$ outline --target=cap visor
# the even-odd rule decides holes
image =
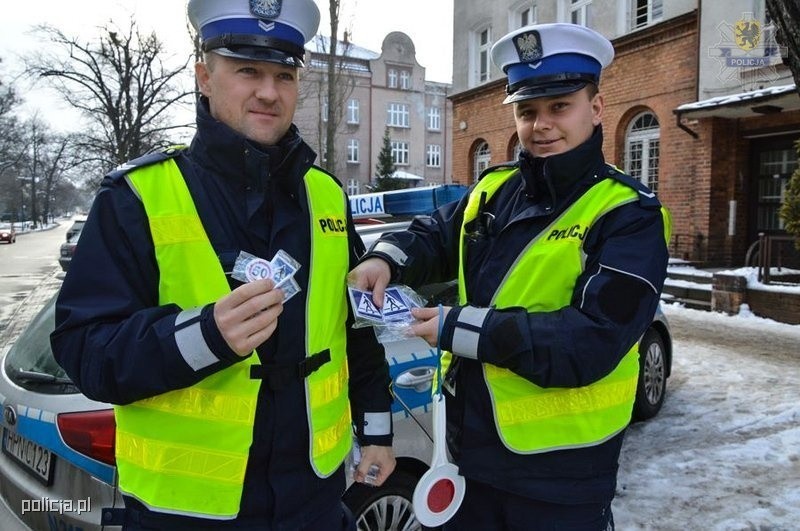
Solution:
[[[209,51],[226,57],[249,60],[269,62],[276,63],[288,66],[303,67],[304,65],[303,59],[276,49],[263,47],[243,46],[238,46],[233,48],[225,47],[219,48],[215,48]]]
[[[534,86],[523,87],[508,96],[504,99],[503,104],[507,104],[526,100],[546,97],[550,97],[568,94],[578,91],[585,87],[589,83],[585,81],[574,81],[570,82],[557,82]]]

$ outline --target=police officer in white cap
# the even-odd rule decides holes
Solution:
[[[460,202],[439,208],[430,219],[415,219],[408,231],[380,237],[350,276],[363,288],[373,288],[379,299],[390,279],[413,286],[459,277],[459,302],[444,311],[444,323],[439,323],[438,308],[417,309],[414,333],[447,351],[441,363],[447,370],[442,388],[447,401],[449,449],[466,481],[466,494],[458,512],[444,527],[448,530],[613,530],[611,507],[623,434],[631,418],[638,378],[637,342],[652,320],[666,273],[669,217],[651,190],[604,162],[602,151],[600,72],[614,58],[611,42],[593,30],[572,24],[542,24],[522,28],[503,37],[492,48],[492,59],[508,76],[506,103],[511,105],[522,150],[519,160],[488,169]]]
[[[360,443],[361,459],[354,480],[380,486],[393,470],[390,379],[383,351],[370,329],[355,329],[346,299],[346,274],[364,251],[339,181],[313,164],[316,156],[293,124],[305,43],[315,36],[320,11],[313,0],[189,0],[188,16],[201,38],[205,59],[195,66],[201,94],[197,106],[197,130],[190,146],[148,154],[107,174],[82,233],[82,249],[63,285],[57,307],[57,328],[51,339],[55,356],[85,395],[115,405],[117,471],[126,509],[104,513],[104,524],[123,523],[126,529],[232,529],[328,531],[355,527],[340,500],[345,487],[344,458],[350,454],[353,433]],[[243,283],[230,275],[243,252],[269,261],[281,249],[297,261],[292,283],[277,285],[267,279]]]

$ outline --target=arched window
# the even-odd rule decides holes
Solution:
[[[473,182],[477,182],[479,177],[483,171],[489,167],[491,156],[491,152],[488,143],[484,142],[476,148],[474,156],[474,169]]]
[[[654,192],[658,192],[659,157],[660,145],[660,127],[656,116],[649,111],[638,115],[632,120],[626,136],[625,157],[625,172],[649,187]]]

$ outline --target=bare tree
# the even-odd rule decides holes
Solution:
[[[170,108],[194,92],[181,90],[181,78],[187,71],[188,58],[175,68],[168,67],[162,59],[165,53],[163,45],[154,33],[142,36],[132,18],[127,29],[122,31],[111,24],[102,28],[95,40],[87,42],[66,35],[57,28],[47,25],[38,28],[55,46],[26,60],[26,72],[33,76],[45,78],[67,104],[81,113],[89,124],[79,136],[77,148],[83,155],[82,163],[91,163],[106,169],[136,157],[165,142],[170,132],[188,125],[171,123]]]
[[[320,98],[324,97],[327,102],[326,108],[320,100],[321,107],[326,110],[324,123],[319,126],[324,128],[324,135],[320,135],[324,140],[324,166],[328,171],[335,172],[337,167],[336,134],[339,130],[344,116],[344,103],[352,92],[355,85],[355,78],[347,72],[347,60],[350,44],[347,38],[342,41],[338,40],[341,0],[329,0],[330,34],[325,51],[327,63],[327,75],[320,78],[322,82],[318,94]]]
[[[788,65],[793,75],[797,91],[800,92],[800,25],[797,24],[800,19],[800,0],[766,0],[766,8],[773,23],[777,29],[779,42],[788,49]]]

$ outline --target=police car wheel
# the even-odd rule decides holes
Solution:
[[[633,413],[634,420],[646,420],[655,416],[662,407],[666,392],[666,355],[663,341],[659,333],[651,327],[644,335],[639,345],[640,363],[637,390]]]
[[[413,510],[412,502],[413,494],[418,478],[408,472],[396,469],[383,485],[377,488],[355,483],[350,487],[343,497],[344,502],[355,516],[358,531],[386,531],[400,529],[412,531],[426,529],[417,520]]]

